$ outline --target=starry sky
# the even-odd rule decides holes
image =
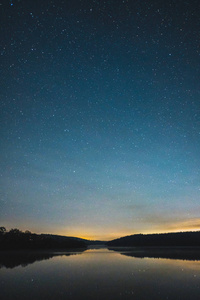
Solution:
[[[39,233],[51,233],[95,239],[109,239],[136,233],[144,233],[195,230],[200,230],[200,26],[200,4],[198,0],[185,1],[181,0],[106,0],[42,0],[2,0],[0,4],[0,34],[1,38],[0,59],[0,129],[0,185],[0,217],[1,225],[9,229],[14,227]]]

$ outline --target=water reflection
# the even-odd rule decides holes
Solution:
[[[25,267],[38,261],[48,260],[54,257],[63,256],[67,257],[68,256],[81,254],[85,251],[86,256],[84,258],[85,262],[88,259],[93,260],[97,262],[101,258],[100,254],[106,254],[109,261],[111,255],[113,251],[122,255],[137,258],[163,258],[168,259],[181,260],[200,261],[200,248],[129,248],[112,248],[95,247],[88,249],[82,249],[78,251],[62,252],[56,252],[20,251],[0,252],[0,269],[4,267],[10,269],[20,266]]]
[[[138,258],[146,258],[144,257],[153,258],[163,258],[167,259],[186,260],[199,261],[200,259],[200,248],[198,247],[194,248],[190,247],[182,248],[184,247],[177,247],[169,248],[165,247],[161,248],[156,248],[150,247],[152,248],[109,248],[109,250],[112,250],[118,252],[123,255]]]
[[[90,300],[113,300],[147,300],[151,299],[156,300],[175,300],[179,299],[184,300],[199,300],[200,280],[200,261],[189,261],[165,259],[140,258],[129,256],[134,253],[129,250],[116,251],[105,249],[88,249],[80,255],[71,255],[75,253],[43,253],[32,258],[32,264],[30,264],[25,268],[20,267],[12,269],[4,268],[0,269],[0,283],[1,299],[6,300],[16,299],[17,300],[28,300],[32,299],[49,300],[80,300],[85,299]],[[41,261],[37,263],[33,262],[40,259]],[[17,261],[22,265],[24,261]],[[125,253],[129,255],[120,255]]]
[[[42,252],[32,251],[17,251],[1,252],[0,255],[0,269],[4,267],[10,269],[12,269],[19,266],[25,267],[38,261],[48,260],[56,256],[67,256],[76,255],[80,254],[85,251],[85,249],[82,250],[82,249],[78,251],[80,252],[75,251],[65,252]]]

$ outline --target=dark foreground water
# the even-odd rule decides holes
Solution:
[[[154,258],[145,258],[135,257],[133,252],[125,250],[119,252],[102,248],[103,249],[93,249],[80,252],[62,254],[58,253],[24,253],[0,255],[0,300],[47,299],[69,299],[78,300],[91,299],[95,300],[102,299],[133,299],[137,300],[148,299],[157,299],[162,300],[166,299],[187,300],[200,299],[200,261],[176,259]]]

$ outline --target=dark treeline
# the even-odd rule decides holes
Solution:
[[[138,234],[124,237],[107,242],[107,245],[113,247],[111,246],[120,247],[163,247],[188,246],[193,247],[200,246],[200,233],[199,231],[197,232],[181,232],[175,233],[153,234],[146,234],[148,235]]]
[[[0,227],[0,250],[18,250],[25,249],[29,250],[48,249],[63,249],[61,250],[76,248],[86,248],[86,244],[83,241],[75,239],[68,237],[60,237],[58,235],[56,239],[55,236],[54,236],[42,234],[38,234],[32,233],[28,231],[23,232],[18,229],[11,229],[10,231],[6,231],[6,227]]]

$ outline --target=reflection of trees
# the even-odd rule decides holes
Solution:
[[[4,252],[0,254],[0,268],[6,267],[11,269],[16,267],[19,266],[25,267],[38,261],[47,260],[52,258],[56,256],[67,256],[80,254],[85,251],[84,248],[83,250],[79,250],[79,252],[74,252],[59,254],[61,253],[49,253],[29,252],[21,252],[12,251],[5,253]]]
[[[110,248],[110,247],[107,249],[116,251],[123,255],[136,258],[159,258],[170,259],[191,260],[200,260],[200,248],[194,248],[190,247],[186,248],[182,247],[166,248],[167,247],[161,248],[152,248],[154,247],[148,248],[139,248],[135,249],[127,248]]]

